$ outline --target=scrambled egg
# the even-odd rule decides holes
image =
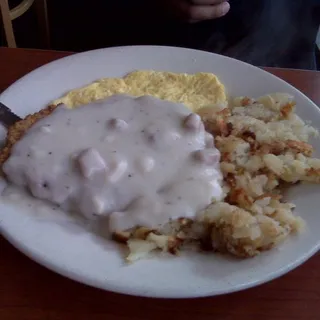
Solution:
[[[184,73],[178,74],[169,72],[147,71],[135,71],[122,78],[106,78],[98,80],[87,86],[77,89],[71,91],[61,98],[53,102],[54,105],[63,103],[72,108],[95,101],[106,98],[115,94],[128,94],[134,96],[139,96],[150,95],[165,100],[183,103],[194,112],[198,111],[200,108],[218,104],[224,104],[227,100],[224,86],[214,74],[207,73],[185,74]]]

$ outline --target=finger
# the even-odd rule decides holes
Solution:
[[[224,2],[219,4],[210,6],[199,6],[201,5],[188,6],[185,8],[188,19],[193,20],[207,20],[221,17],[228,13],[229,9],[230,11],[230,6],[228,2]]]
[[[195,5],[216,5],[227,1],[229,0],[189,0],[188,2]]]

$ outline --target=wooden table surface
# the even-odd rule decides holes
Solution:
[[[80,284],[60,276],[35,263],[16,250],[4,239],[0,237],[0,319],[7,320],[17,319],[26,320],[56,320],[72,319],[83,320],[106,319],[110,320],[137,319],[160,320],[167,319],[183,320],[194,319],[207,320],[220,319],[227,320],[231,319],[244,320],[256,319],[261,320],[320,320],[320,257],[319,253],[297,269],[278,279],[258,287],[241,292],[223,296],[208,298],[184,300],[168,300],[139,298],[106,292]],[[34,50],[0,48],[0,92],[20,77],[39,66],[56,59],[66,56],[71,53]],[[320,105],[320,73],[307,71],[267,69],[295,86]]]

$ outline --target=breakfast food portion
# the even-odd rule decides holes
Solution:
[[[210,204],[213,199],[220,200],[222,195],[221,183],[222,177],[219,167],[220,154],[213,144],[213,137],[205,131],[200,116],[190,112],[184,105],[145,96],[138,98],[121,95],[115,95],[105,101],[79,107],[73,111],[61,104],[48,116],[36,122],[12,148],[10,156],[2,167],[7,179],[15,185],[28,188],[34,197],[52,202],[67,211],[76,211],[91,219],[100,215],[109,216],[111,231],[126,230],[140,225],[155,229],[171,219],[183,217],[194,218],[196,213]]]
[[[104,99],[115,94],[126,94],[137,97],[148,95],[164,100],[186,104],[185,105],[194,112],[203,107],[218,104],[226,105],[227,101],[226,94],[224,86],[214,74],[208,73],[184,74],[178,74],[169,72],[151,71],[147,70],[145,71],[134,71],[122,78],[106,78],[98,80],[91,84],[82,88],[76,89],[71,91],[61,98],[52,102],[53,106],[62,103],[71,108],[90,103],[91,102]]]
[[[3,174],[8,181],[29,191],[34,197],[49,201],[68,211],[77,211],[89,219],[107,219],[114,241],[127,244],[130,252],[126,259],[130,262],[148,256],[149,252],[156,250],[173,253],[195,246],[208,252],[228,253],[243,258],[255,256],[262,251],[271,249],[292,234],[301,231],[305,225],[303,219],[293,213],[294,204],[285,202],[282,195],[288,187],[301,181],[320,183],[320,160],[312,157],[313,147],[307,142],[311,136],[317,136],[317,131],[303,122],[295,113],[295,103],[292,97],[286,94],[271,94],[258,98],[240,97],[227,102],[225,88],[214,74],[200,73],[193,75],[151,71],[136,71],[122,78],[108,78],[99,80],[89,86],[71,91],[45,109],[18,122],[8,130],[6,145],[0,152],[0,163]]]

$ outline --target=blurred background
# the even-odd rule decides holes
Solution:
[[[84,0],[47,0],[48,12],[50,31],[51,49],[57,50],[78,51],[88,50],[96,48],[129,44],[141,44],[149,42],[155,43],[162,42],[156,34],[156,31],[149,35],[146,31],[145,26],[149,26],[152,30],[152,24],[157,24],[154,20],[154,14],[150,15],[150,19],[146,19],[144,8],[144,0],[96,0],[92,1]],[[20,17],[12,21],[18,47],[33,48],[43,48],[44,45],[39,34],[39,28],[37,12],[36,8],[31,8]],[[9,0],[10,9],[16,6],[23,0]],[[1,30],[1,45],[6,45],[3,27]],[[161,31],[167,36],[169,32]],[[169,30],[169,26],[165,29]]]
[[[104,47],[135,44],[153,44],[182,46],[210,50],[210,43],[208,48],[202,45],[205,39],[208,27],[207,23],[193,24],[188,26],[170,21],[160,21],[157,16],[157,12],[150,12],[146,14],[147,10],[153,10],[146,4],[152,0],[97,0],[93,1],[83,0],[47,0],[50,38],[50,50],[81,51]],[[39,25],[39,14],[35,8],[31,7],[27,12],[12,22],[18,47],[47,49],[46,44],[43,39]],[[320,33],[318,33],[317,43],[314,47],[318,69],[320,65]],[[259,5],[253,6],[245,11],[240,11],[242,16],[247,17],[255,15]],[[6,42],[4,30],[1,22],[0,45],[5,46]],[[14,8],[22,0],[9,0],[10,8]],[[230,0],[232,8],[242,1]],[[278,4],[284,0],[269,0],[269,3]],[[263,50],[264,39],[261,39],[261,49],[258,45],[257,50]],[[245,0],[254,3],[259,3],[259,0]],[[296,21],[302,25],[306,23],[303,21]],[[292,5],[297,0],[291,0]],[[238,32],[237,27],[233,32]],[[313,13],[319,16],[319,12]],[[292,33],[287,37],[293,37]],[[233,15],[231,10],[229,16]],[[312,33],[311,37],[316,38]],[[319,0],[309,0],[315,2]]]

